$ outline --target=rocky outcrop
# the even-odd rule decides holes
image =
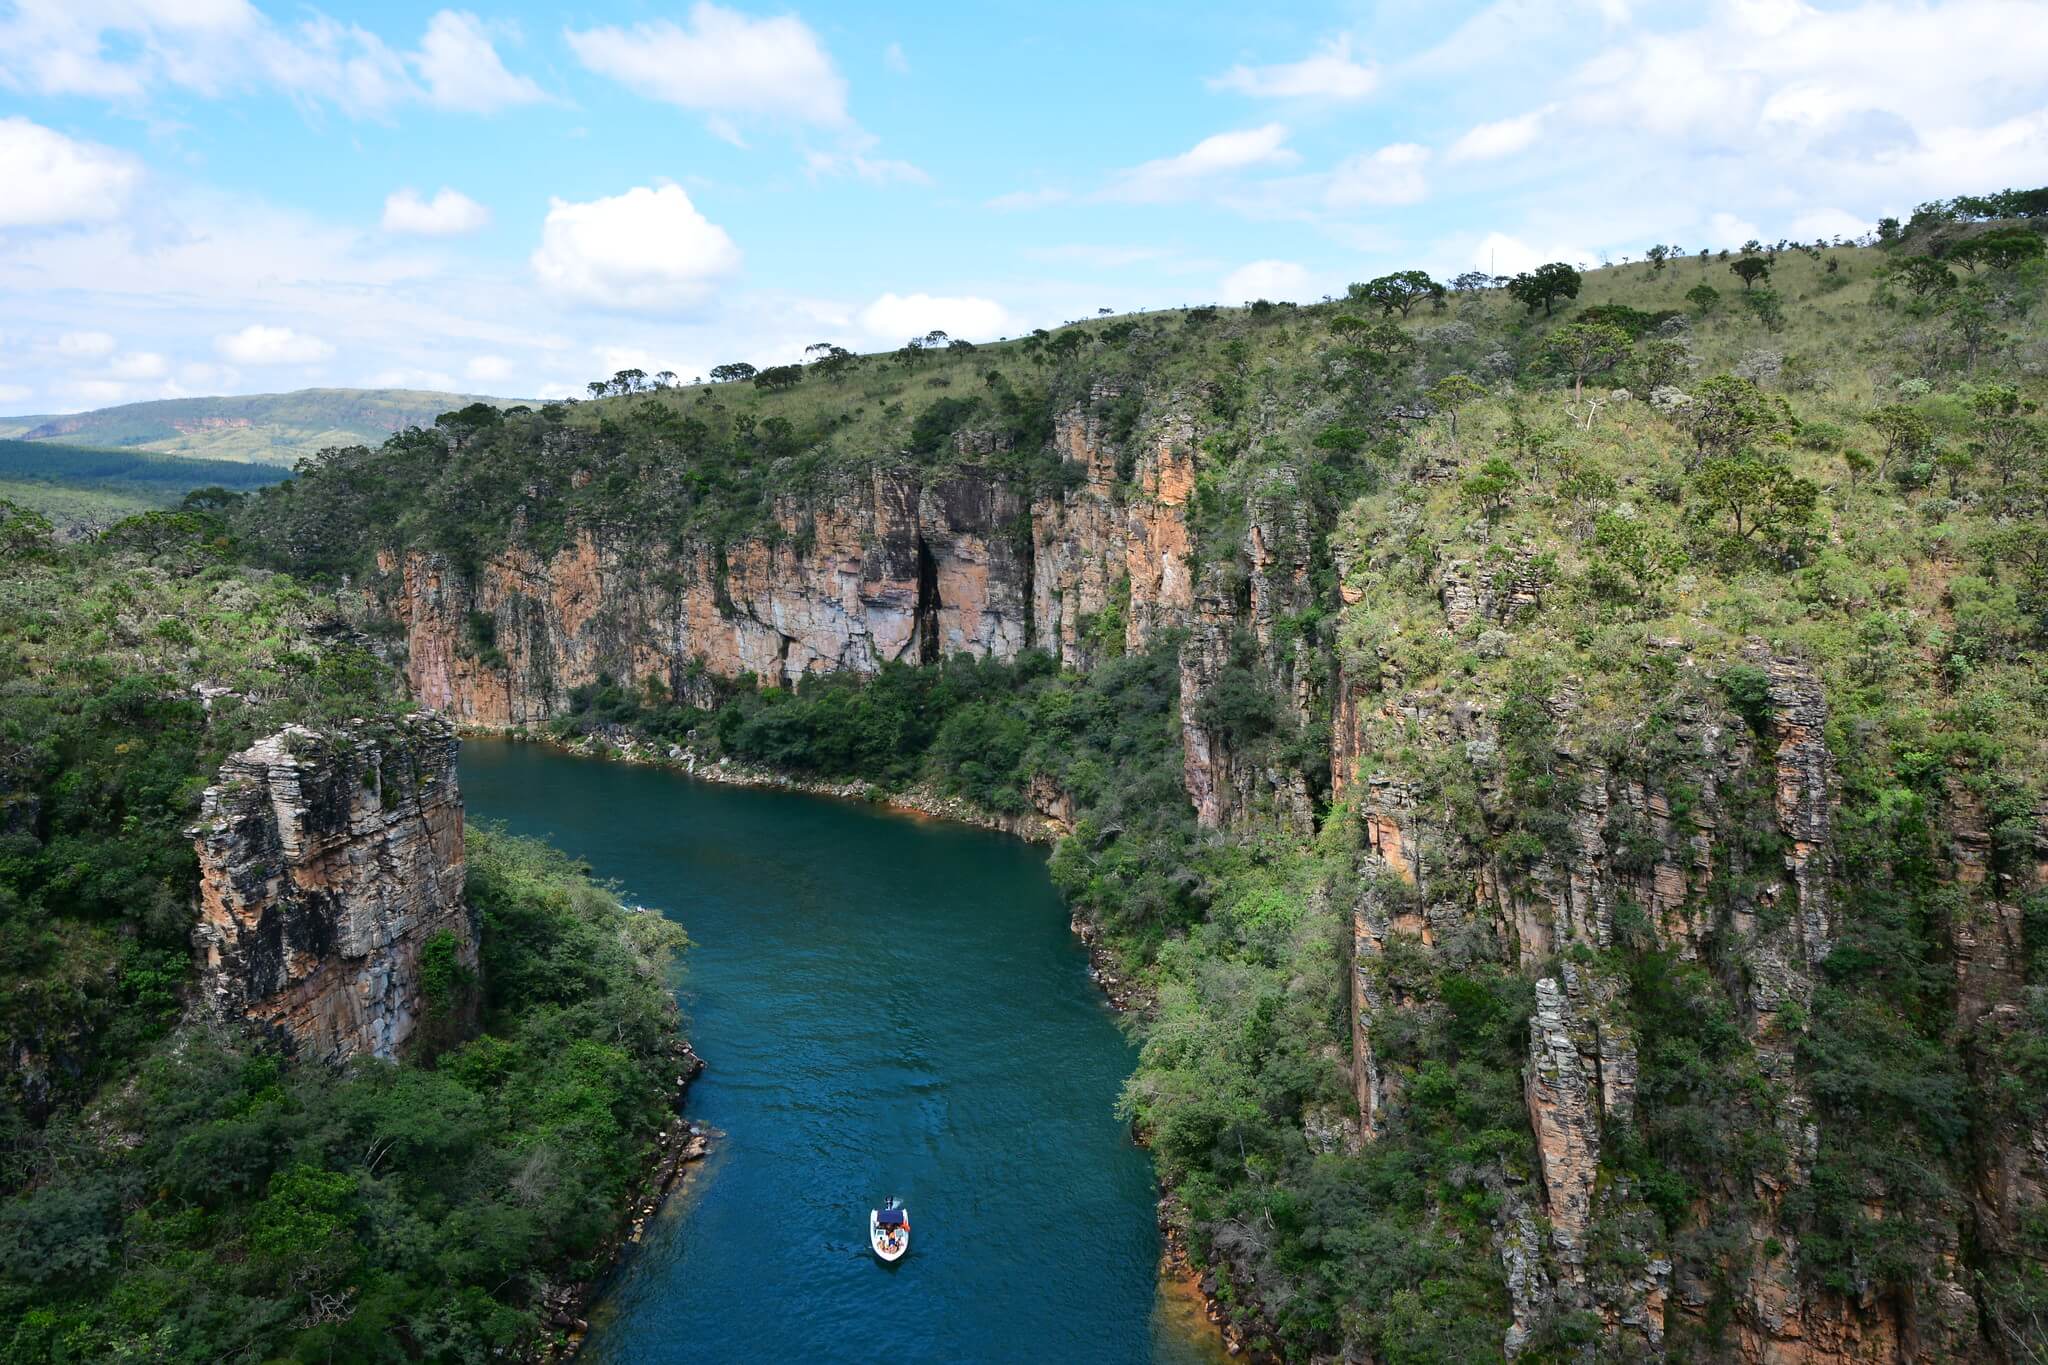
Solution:
[[[958,653],[1005,660],[1040,645],[1074,668],[1091,666],[1107,644],[1095,622],[1115,624],[1121,649],[1142,649],[1158,631],[1184,624],[1193,610],[1191,549],[1185,509],[1193,490],[1194,426],[1167,411],[1120,445],[1099,413],[1117,394],[1105,388],[1056,422],[1057,447],[1080,477],[1070,486],[1029,500],[1005,475],[969,466],[944,475],[877,467],[817,494],[777,500],[769,530],[731,543],[654,543],[627,527],[581,526],[549,554],[515,544],[468,574],[426,551],[385,553],[367,589],[404,631],[406,675],[420,703],[467,724],[504,729],[542,722],[566,709],[571,691],[601,678],[687,697],[701,676],[790,684],[811,672],[873,672],[888,661],[927,662]]]
[[[294,725],[229,758],[204,794],[200,824],[192,831],[200,869],[199,919],[193,936],[200,969],[200,998],[218,1018],[272,1035],[298,1055],[336,1061],[359,1055],[392,1058],[404,1049],[423,1021],[422,955],[438,942],[454,967],[473,974],[478,967],[476,922],[464,899],[463,813],[456,775],[457,742],[444,721],[414,718],[321,733]]]

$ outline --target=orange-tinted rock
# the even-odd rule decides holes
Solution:
[[[413,717],[404,722],[324,734],[293,726],[231,757],[203,796],[201,824],[193,831],[201,874],[199,920],[194,932],[203,1001],[218,1017],[275,1035],[298,1055],[338,1061],[360,1054],[391,1058],[403,1049],[422,1019],[420,955],[436,935],[451,935],[457,963],[477,969],[477,926],[464,898],[463,814],[456,774],[457,743],[445,722]]]

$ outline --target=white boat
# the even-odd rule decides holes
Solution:
[[[907,1252],[909,1246],[910,1228],[907,1211],[896,1198],[891,1198],[883,1209],[870,1211],[870,1238],[873,1251],[882,1261],[892,1263],[901,1259]]]

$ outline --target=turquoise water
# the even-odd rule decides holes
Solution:
[[[571,757],[539,746],[470,741],[461,771],[470,815],[548,839],[620,884],[627,899],[668,913],[692,935],[680,996],[693,1044],[709,1065],[690,1092],[685,1115],[723,1134],[634,1251],[596,1311],[584,1361],[1037,1361],[1194,1365],[1223,1358],[1182,1300],[1161,1293],[1151,1164],[1112,1112],[1135,1055],[1093,984],[1037,849],[1003,836],[892,815],[846,802],[696,783],[672,773]],[[914,1243],[904,1262],[885,1268],[866,1249],[867,1211],[894,1193],[909,1205]]]

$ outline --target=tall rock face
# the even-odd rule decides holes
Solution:
[[[790,684],[813,672],[873,672],[889,661],[926,662],[959,653],[1006,660],[1040,646],[1071,667],[1088,668],[1103,651],[1102,628],[1131,650],[1188,621],[1194,605],[1187,507],[1194,485],[1194,424],[1171,409],[1119,439],[1110,432],[1100,410],[1118,396],[1107,388],[1057,419],[1055,441],[1075,473],[1065,487],[1033,497],[998,471],[969,466],[944,475],[879,467],[817,494],[777,500],[769,530],[726,544],[657,541],[624,528],[582,526],[549,555],[514,546],[467,572],[422,551],[384,553],[367,588],[402,626],[411,691],[422,704],[463,723],[498,728],[536,724],[563,712],[574,689],[605,676],[638,688],[652,682],[680,697],[703,675]]]
[[[297,1055],[336,1061],[363,1054],[389,1059],[404,1049],[423,1019],[422,956],[437,939],[457,967],[477,970],[477,924],[464,899],[463,810],[456,776],[457,742],[445,721],[419,717],[325,734],[294,725],[229,758],[204,794],[200,824],[193,831],[200,869],[200,906],[194,941],[200,965],[201,998],[218,1017],[274,1035]]]
[[[1746,666],[1763,687],[1749,724],[1695,686],[1657,761],[1592,751],[1576,742],[1582,701],[1567,682],[1542,701],[1555,735],[1554,763],[1569,803],[1539,850],[1520,866],[1478,841],[1408,779],[1400,754],[1420,750],[1473,772],[1477,805],[1498,836],[1515,826],[1516,800],[1499,771],[1504,722],[1482,699],[1419,688],[1357,666],[1335,701],[1337,780],[1364,835],[1352,916],[1353,1077],[1364,1136],[1379,1137],[1402,1083],[1373,1053],[1374,1032],[1415,1005],[1390,988],[1381,965],[1397,940],[1426,953],[1475,934],[1535,985],[1523,1083],[1532,1142],[1532,1178],[1500,1189],[1495,1239],[1513,1310],[1506,1352],[1518,1354],[1544,1325],[1591,1314],[1622,1358],[1659,1356],[1672,1330],[1720,1342],[1732,1361],[1794,1365],[1989,1359],[1967,1248],[2017,1244],[2022,1222],[2043,1210],[2046,1141],[2021,1122],[1986,1128],[1974,1207],[1960,1213],[1912,1302],[1827,1291],[1801,1272],[1801,1204],[1811,1187],[1824,1128],[1800,1063],[1845,894],[1837,850],[1840,795],[1825,692],[1812,667],[1753,641],[1721,666]],[[1748,1177],[1730,1171],[1696,1195],[1695,1225],[1668,1234],[1628,1172],[1643,1067],[1626,956],[1646,950],[1699,970],[1727,1000],[1747,1061],[1752,1112],[1720,1115],[1774,1154]],[[1946,834],[1956,895],[1957,1036],[1979,1039],[1979,1066],[1992,1066],[2006,1022],[2025,1006],[2013,912],[2048,876],[1991,876],[1981,810],[1957,792]],[[1440,598],[1451,629],[1477,634],[1493,609],[1459,590]],[[1678,677],[1702,666],[1674,657]],[[1447,582],[1470,582],[1453,564]]]

